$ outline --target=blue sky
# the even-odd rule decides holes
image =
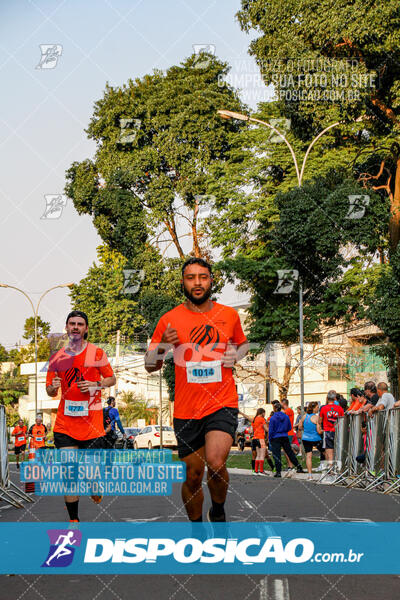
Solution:
[[[0,70],[2,82],[0,121],[0,145],[2,176],[0,181],[1,223],[0,250],[0,282],[21,287],[37,302],[41,292],[59,283],[78,282],[96,258],[96,248],[101,242],[88,216],[79,216],[68,199],[59,219],[42,219],[46,203],[45,195],[62,194],[65,183],[65,172],[72,162],[93,156],[94,146],[84,132],[93,110],[93,103],[102,96],[106,81],[115,86],[123,84],[129,78],[140,77],[156,68],[163,70],[192,54],[194,44],[214,44],[216,55],[231,64],[233,80],[241,86],[246,73],[253,73],[255,83],[247,82],[242,89],[242,97],[251,107],[268,98],[268,91],[257,83],[258,71],[247,51],[251,38],[241,31],[234,15],[240,6],[240,0],[141,0],[43,1],[9,0],[0,6]],[[9,348],[22,339],[23,323],[32,313],[27,301],[19,292],[0,288],[1,326],[0,343]],[[52,331],[61,331],[69,305],[68,291],[60,289],[50,293],[41,304],[40,315],[51,323]],[[63,48],[53,69],[38,69],[42,44],[57,44]]]

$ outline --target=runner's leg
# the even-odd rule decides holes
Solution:
[[[206,433],[205,452],[205,459],[208,467],[207,474],[207,480],[212,502],[212,508],[213,516],[218,517],[224,515],[224,504],[226,499],[229,482],[229,476],[226,467],[226,461],[233,442],[232,436],[225,432],[217,430],[213,430]]]
[[[64,499],[69,516],[71,521],[79,520],[78,514],[79,496],[64,496]],[[69,446],[61,448],[64,450],[73,449],[78,449],[78,446]]]
[[[196,521],[202,519],[202,509],[204,498],[202,487],[202,482],[205,468],[204,447],[203,447],[198,450],[181,459],[186,465],[186,481],[183,483],[181,492],[183,502],[187,512],[188,516],[191,521]]]

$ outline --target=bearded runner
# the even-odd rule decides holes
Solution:
[[[213,276],[210,264],[200,258],[191,258],[183,264],[181,285],[187,301],[161,317],[154,332],[145,360],[145,368],[150,373],[160,369],[169,350],[173,349],[175,372],[174,427],[178,443],[178,455],[186,464],[186,480],[182,487],[182,498],[190,521],[202,521],[202,508],[204,500],[202,485],[204,471],[207,464],[207,481],[212,503],[207,515],[208,521],[226,521],[225,504],[229,482],[226,461],[235,436],[238,412],[238,396],[232,371],[234,364],[246,355],[248,348],[247,340],[243,332],[238,314],[234,309],[211,300]]]

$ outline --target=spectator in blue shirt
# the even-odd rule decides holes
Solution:
[[[269,424],[269,439],[275,464],[276,470],[274,477],[281,477],[281,449],[283,448],[288,457],[295,466],[298,473],[302,473],[303,470],[296,457],[290,445],[288,434],[292,427],[290,419],[282,410],[282,405],[277,401],[273,403],[274,414],[271,416]]]
[[[126,439],[126,435],[120,419],[119,411],[116,407],[115,397],[109,397],[107,400],[107,406],[103,410],[103,415],[104,425],[106,433],[106,438],[107,446],[114,447],[117,437],[115,426],[117,424],[119,429],[123,435],[124,439]]]

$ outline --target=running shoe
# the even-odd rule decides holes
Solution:
[[[92,501],[96,504],[100,504],[103,498],[103,496],[101,495],[92,495],[91,497]]]
[[[15,465],[17,466],[17,470],[21,469],[20,468],[20,464],[18,463]]]
[[[226,517],[225,512],[224,510],[223,514],[218,517],[213,517],[212,512],[212,507],[208,510],[207,515],[207,521],[210,522],[226,522]]]
[[[304,471],[301,465],[300,465],[296,468],[296,472],[299,473],[304,473]]]
[[[276,472],[273,477],[276,478],[281,478],[281,474],[280,472]]]

